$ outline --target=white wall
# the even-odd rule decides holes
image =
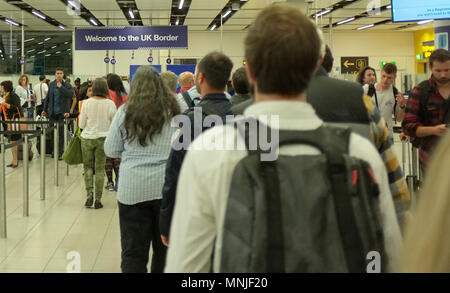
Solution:
[[[414,32],[363,32],[356,31],[352,32],[333,32],[332,37],[332,51],[334,58],[334,70],[341,67],[341,57],[356,56],[369,56],[369,65],[377,70],[377,76],[379,79],[382,61],[395,61],[398,68],[396,84],[400,89],[401,85],[401,76],[404,74],[414,74],[415,70],[414,66],[415,62],[414,47]],[[329,44],[329,34],[324,34],[324,38],[327,44]]]
[[[381,61],[396,61],[399,71],[397,85],[401,85],[401,76],[406,73],[414,74],[414,32],[352,32],[334,32],[332,48],[335,61],[334,67],[340,67],[340,56],[368,56],[370,65],[378,70],[377,75],[379,75]],[[214,50],[222,50],[232,59],[235,69],[243,65],[244,55],[244,40],[247,32],[225,32],[222,37],[220,31],[189,32],[189,49],[177,50],[171,50],[171,58],[199,58]],[[74,76],[93,75],[99,76],[106,74],[106,66],[103,60],[105,56],[105,51],[74,51]],[[116,74],[127,75],[129,71],[129,64],[136,65],[148,64],[147,59],[149,51],[135,51],[135,59],[131,61],[131,51],[116,51]],[[169,50],[160,50],[159,63],[157,58],[158,50],[154,50],[154,64],[161,64],[164,71]],[[324,34],[325,41],[329,44],[329,34]],[[110,64],[110,73],[113,68]]]

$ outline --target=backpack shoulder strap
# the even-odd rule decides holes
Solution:
[[[378,102],[376,91],[375,85],[373,84],[369,84],[368,95],[368,96],[373,97],[371,96],[375,96],[376,107],[378,108],[379,107]]]
[[[185,92],[182,92],[182,96],[186,103],[189,109],[190,108],[195,106],[195,105],[188,92],[187,91],[183,91]]]

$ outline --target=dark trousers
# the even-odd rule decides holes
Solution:
[[[149,255],[150,245],[152,245],[153,253],[152,257],[151,270],[152,273],[162,273],[164,269],[167,248],[163,245],[160,237],[159,224],[159,213],[161,200],[154,200],[146,202],[140,203],[134,205],[125,205],[118,202],[121,237],[122,254],[121,267],[123,273],[147,273],[147,266]]]
[[[59,154],[57,155],[61,156],[63,154],[64,150],[64,123],[63,123],[60,121],[64,121],[64,116],[63,114],[59,114],[49,118],[50,126],[54,125],[53,123],[57,122],[61,122],[60,123],[59,130]],[[52,129],[51,136],[51,146],[52,154],[54,154],[54,132]]]

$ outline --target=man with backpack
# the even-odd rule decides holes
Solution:
[[[195,79],[196,87],[199,92],[202,96],[199,103],[194,107],[190,108],[182,114],[187,116],[190,123],[190,134],[188,138],[182,133],[176,141],[188,139],[192,142],[199,134],[209,128],[209,126],[203,126],[203,118],[209,115],[218,115],[224,122],[226,115],[231,114],[231,104],[224,92],[227,82],[230,76],[233,65],[231,60],[224,54],[217,52],[212,52],[205,56],[197,66]],[[177,183],[180,170],[186,153],[186,148],[178,149],[172,148],[166,167],[165,181],[162,192],[162,200],[160,218],[160,230],[163,242],[167,247],[168,243],[169,230],[175,201],[175,197],[177,190]],[[201,110],[201,121],[196,120]]]
[[[254,89],[255,103],[245,110],[244,115],[251,122],[254,116],[259,126],[267,125],[270,129],[272,148],[279,149],[278,159],[268,160],[263,156],[269,148],[263,148],[264,126],[258,130],[250,125],[243,131],[236,125],[217,126],[201,134],[192,144],[183,164],[178,184],[178,191],[170,234],[170,242],[165,272],[293,272],[366,272],[367,258],[376,255],[385,270],[393,270],[401,249],[401,236],[393,205],[384,164],[372,143],[358,135],[351,133],[349,129],[326,126],[306,100],[306,89],[319,63],[320,40],[315,26],[309,18],[293,7],[285,5],[271,5],[262,11],[250,28],[245,41],[245,49],[247,74]],[[251,139],[255,131],[259,140]],[[258,148],[250,146],[259,141]]]
[[[429,68],[432,73],[430,79],[426,80],[415,86],[411,93],[411,95],[407,102],[406,109],[406,113],[402,125],[404,133],[412,138],[413,145],[419,148],[419,155],[422,171],[424,170],[428,161],[430,155],[433,151],[440,137],[444,135],[448,130],[450,125],[450,103],[449,99],[450,91],[450,54],[448,50],[442,49],[437,49],[430,55],[429,62]]]
[[[395,81],[397,74],[397,68],[395,64],[388,63],[383,66],[381,73],[381,81],[374,84],[367,84],[363,86],[364,92],[367,95],[371,97],[373,102],[382,114],[382,116],[387,124],[390,134],[393,135],[393,124],[392,113],[394,113],[396,121],[402,122],[405,112],[406,102],[404,97],[393,84]]]

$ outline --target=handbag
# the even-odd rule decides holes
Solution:
[[[81,139],[79,131],[70,141],[62,156],[62,158],[67,164],[71,165],[75,165],[82,164],[83,162],[81,144]]]
[[[28,125],[26,124],[22,124],[16,123],[18,124],[12,123],[8,123],[7,126],[7,131],[21,131],[28,130]],[[20,110],[16,107],[17,111],[17,117],[15,112],[10,120],[11,121],[27,121],[27,118],[21,116]],[[6,113],[6,108],[2,106],[2,113],[3,111],[5,121],[9,121],[8,120]]]

